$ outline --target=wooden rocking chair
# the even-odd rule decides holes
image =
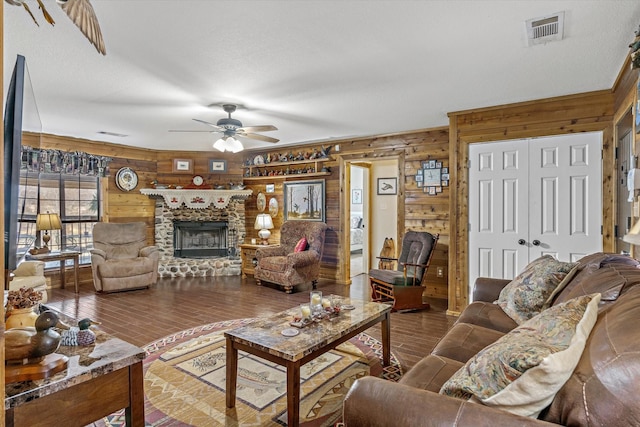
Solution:
[[[402,244],[400,258],[385,258],[386,261],[398,261],[396,270],[371,269],[369,273],[372,300],[378,302],[393,302],[393,310],[416,310],[429,308],[429,304],[423,303],[422,296],[424,289],[422,280],[428,268],[440,235],[426,232],[409,231],[405,234]]]

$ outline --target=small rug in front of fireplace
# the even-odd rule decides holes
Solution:
[[[148,355],[144,362],[145,416],[147,426],[161,427],[176,426],[211,426],[244,425],[279,426],[286,425],[286,372],[283,367],[243,352],[239,352],[238,373],[238,384],[236,408],[230,412],[225,405],[225,370],[226,360],[224,331],[247,323],[252,319],[241,319],[231,321],[219,322],[180,332],[145,346]],[[301,379],[300,424],[308,427],[331,426],[340,420],[343,398],[355,379],[373,374],[396,382],[402,374],[399,362],[393,354],[391,366],[386,368],[381,365],[382,344],[364,332],[301,367]],[[107,427],[119,427],[124,425],[124,411],[108,416],[104,421]]]

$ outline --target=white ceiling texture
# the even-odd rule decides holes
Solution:
[[[473,1],[319,1],[91,0],[100,25],[108,54],[101,56],[53,0],[43,0],[57,25],[46,24],[35,0],[26,0],[40,25],[36,26],[23,8],[4,3],[4,68],[5,90],[17,54],[25,55],[43,132],[154,149],[209,151],[220,134],[202,133],[175,133],[168,130],[207,130],[207,126],[192,119],[214,122],[227,116],[220,105],[228,102],[240,105],[232,117],[247,125],[275,125],[279,130],[265,133],[286,145],[392,133],[448,125],[448,112],[612,88],[640,22],[640,0]],[[565,16],[564,40],[527,47],[525,21],[563,11]],[[273,146],[268,143],[242,138],[246,149]],[[104,135],[100,131],[128,135],[123,137]]]

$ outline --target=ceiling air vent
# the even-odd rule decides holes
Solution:
[[[564,12],[560,12],[555,14],[529,20],[526,21],[527,41],[528,46],[539,44],[542,44],[553,41],[559,41],[563,39],[564,16]]]

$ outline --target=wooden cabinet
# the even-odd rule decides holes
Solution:
[[[278,245],[270,245],[248,244],[240,244],[241,252],[241,256],[242,262],[241,266],[242,278],[246,278],[246,275],[249,274],[253,275],[255,267],[255,254],[257,249],[263,247],[274,246]]]
[[[321,159],[305,160],[285,162],[274,162],[263,164],[257,164],[245,166],[243,179],[244,181],[282,179],[299,179],[308,177],[325,176],[331,173],[327,170],[323,171],[322,163],[331,159],[323,158]]]

